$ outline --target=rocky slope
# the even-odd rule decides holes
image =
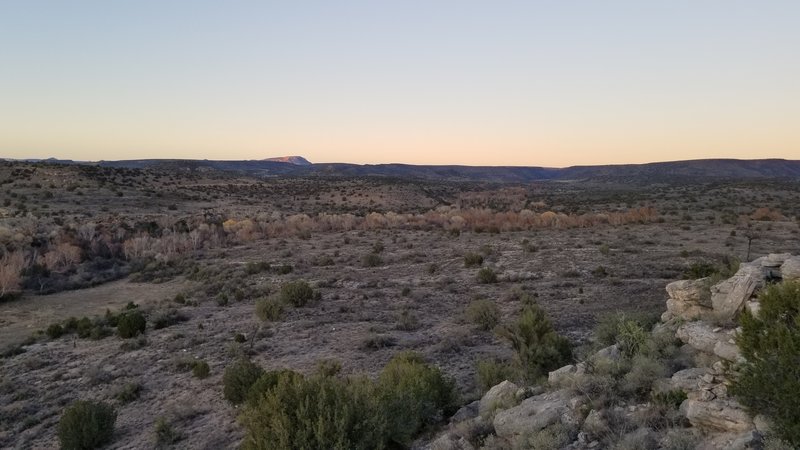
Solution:
[[[423,448],[434,450],[455,450],[515,448],[618,449],[682,449],[727,450],[761,448],[764,434],[769,432],[769,422],[762,416],[753,417],[728,393],[730,372],[741,359],[735,339],[738,330],[735,319],[745,308],[756,316],[759,310],[757,294],[768,282],[800,279],[800,257],[787,254],[772,254],[741,265],[733,277],[716,283],[710,278],[677,281],[667,285],[667,310],[646,338],[650,345],[665,347],[676,345],[675,352],[658,348],[648,356],[634,355],[620,343],[601,349],[580,362],[550,372],[546,386],[520,387],[508,380],[496,385],[479,400],[463,408],[453,417],[447,430]],[[631,393],[630,386],[646,389],[647,395]],[[626,374],[615,373],[607,367],[625,368]],[[645,370],[652,365],[657,370]]]

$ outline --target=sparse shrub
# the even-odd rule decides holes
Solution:
[[[642,355],[636,355],[632,361],[630,371],[624,376],[622,384],[622,390],[637,397],[642,398],[650,392],[654,381],[667,375],[667,370],[663,363],[655,359]]]
[[[407,309],[403,309],[398,317],[398,322],[396,328],[403,331],[411,331],[416,330],[419,326],[419,322],[415,314],[411,311]]]
[[[65,450],[80,450],[98,448],[110,442],[112,438],[116,419],[116,413],[110,405],[100,402],[84,401],[80,400],[74,402],[65,410],[60,419],[57,432],[61,447]]]
[[[321,376],[328,377],[336,376],[342,370],[342,365],[340,361],[329,359],[324,359],[319,361],[318,362],[315,371],[316,374]]]
[[[708,277],[712,275],[716,272],[716,268],[713,264],[706,262],[697,262],[692,264],[684,270],[684,274],[683,275],[685,279],[698,279]]]
[[[281,286],[279,297],[284,303],[291,304],[297,307],[301,307],[305,305],[314,298],[314,291],[306,281],[300,280],[290,282],[286,283]]]
[[[263,321],[275,322],[280,320],[283,314],[284,304],[278,297],[270,296],[271,297],[262,298],[256,301],[255,309],[257,317]]]
[[[116,393],[114,397],[121,403],[124,404],[129,403],[139,398],[142,388],[139,383],[125,383]]]
[[[243,343],[247,341],[246,337],[241,333],[236,333],[234,336],[234,341],[238,343]]]
[[[268,271],[272,268],[269,263],[265,261],[261,261],[259,262],[248,262],[245,266],[245,274],[250,275],[258,274],[259,273]]]
[[[186,303],[186,297],[183,293],[180,293],[176,294],[173,300],[176,303],[182,305]]]
[[[493,269],[488,267],[484,267],[479,270],[477,275],[477,279],[479,283],[484,284],[492,284],[497,282],[498,278],[497,274]]]
[[[651,392],[651,401],[655,406],[660,407],[677,409],[683,401],[687,399],[687,395],[681,388],[668,391],[660,392]]]
[[[123,313],[118,317],[117,329],[119,336],[125,339],[132,338],[144,332],[146,327],[146,320],[143,315],[137,308],[133,310],[130,310]]]
[[[536,305],[529,305],[524,307],[519,317],[514,323],[499,328],[499,334],[510,342],[516,353],[516,357],[524,378],[530,382],[535,382],[550,371],[569,363],[572,358],[571,346],[568,340],[557,333],[541,308]]]
[[[203,379],[207,378],[210,372],[210,368],[207,362],[202,360],[198,360],[193,364],[192,371],[192,375],[199,379]]]
[[[601,265],[596,268],[592,271],[593,276],[597,277],[598,278],[603,278],[609,275],[609,273],[605,267]]]
[[[500,311],[498,307],[493,301],[485,299],[477,299],[470,302],[466,309],[465,314],[468,321],[476,325],[481,329],[485,331],[490,331],[500,322]]]
[[[377,350],[394,346],[396,343],[396,339],[389,335],[379,334],[373,334],[366,338],[363,343],[363,348],[370,350]]]
[[[797,362],[797,357],[800,353],[800,282],[786,282],[770,286],[758,296],[762,307],[757,318],[745,311],[741,318],[742,331],[737,338],[737,343],[746,361],[741,365],[738,376],[735,376],[732,391],[737,398],[755,414],[763,414],[771,420],[776,436],[796,446],[800,446],[800,396],[800,366]]]
[[[182,322],[189,320],[187,316],[173,309],[158,314],[153,321],[153,329],[162,329],[173,325]]]
[[[159,417],[155,423],[155,438],[157,446],[168,446],[174,444],[184,438],[164,417]]]
[[[368,253],[362,257],[362,266],[370,268],[371,267],[377,267],[382,265],[383,261],[380,255],[376,253]]]
[[[467,253],[464,257],[464,266],[468,268],[473,267],[478,267],[482,265],[484,261],[484,259],[482,255],[475,253]]]
[[[64,330],[62,326],[59,324],[51,324],[46,330],[46,334],[52,339],[56,339],[60,337],[64,334]]]
[[[610,247],[606,244],[601,244],[598,249],[599,251],[602,255],[607,256],[610,254]]]
[[[225,398],[229,401],[235,404],[242,403],[246,398],[249,390],[264,372],[260,367],[248,359],[244,358],[239,358],[226,368],[223,374],[223,393]]]
[[[517,372],[511,364],[494,359],[485,359],[476,362],[476,380],[481,393],[485,393],[494,386],[506,380],[515,380],[517,377]]]

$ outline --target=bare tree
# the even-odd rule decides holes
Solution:
[[[12,253],[8,253],[0,259],[0,298],[9,293],[19,290],[21,281],[21,273],[24,267],[25,259],[22,252],[18,251]]]

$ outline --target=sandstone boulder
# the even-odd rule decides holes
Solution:
[[[711,299],[715,316],[724,320],[731,320],[738,314],[756,290],[764,286],[765,282],[764,270],[760,263],[753,262],[742,264],[737,272],[734,276],[715,285],[711,289]]]
[[[537,431],[560,421],[562,415],[569,412],[568,403],[571,397],[569,390],[561,390],[547,393],[526,399],[520,404],[514,407],[497,412],[493,422],[496,435],[502,438],[510,439],[525,433]]]
[[[712,311],[711,294],[710,288],[711,284],[710,278],[704,278],[696,280],[682,280],[670,283],[665,287],[670,297],[667,301],[667,310],[674,316],[690,320],[706,316]]]
[[[789,281],[800,280],[800,256],[794,256],[784,261],[780,268],[781,275],[784,281]]]
[[[717,332],[713,326],[701,321],[685,323],[677,329],[676,335],[680,340],[694,348],[713,355],[715,346],[719,341],[729,339],[725,333]]]
[[[742,433],[754,429],[754,425],[753,421],[738,402],[728,399],[717,399],[710,401],[702,401],[687,399],[681,404],[680,409],[692,425],[706,431],[729,433]]]
[[[481,399],[479,405],[479,414],[484,415],[489,414],[495,410],[508,407],[514,405],[516,402],[516,394],[519,388],[515,383],[506,380],[491,388]]]
[[[552,371],[548,373],[548,382],[552,385],[557,385],[566,380],[572,376],[576,373],[577,369],[575,365],[568,365]]]

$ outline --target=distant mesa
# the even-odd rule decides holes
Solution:
[[[313,164],[302,156],[282,156],[284,157],[279,157],[267,158],[263,160],[266,161],[283,162],[301,166],[311,165]]]

